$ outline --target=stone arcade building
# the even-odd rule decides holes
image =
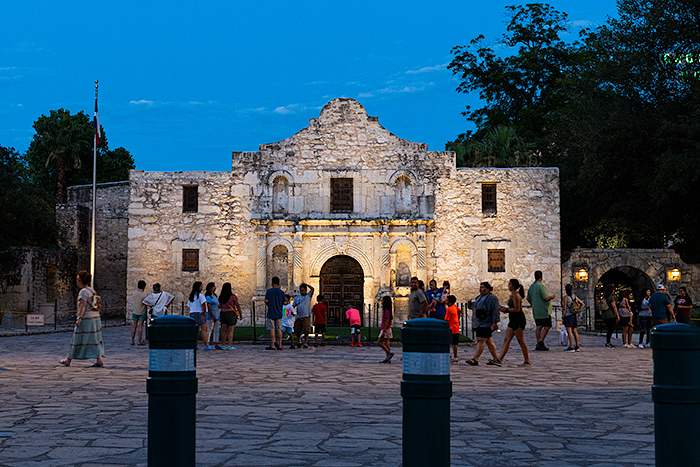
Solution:
[[[231,282],[246,311],[256,300],[259,320],[264,312],[263,296],[272,276],[280,276],[283,288],[293,292],[305,281],[327,296],[330,322],[342,323],[343,307],[373,303],[386,293],[394,297],[397,320],[406,315],[410,276],[416,276],[427,283],[429,279],[449,280],[459,301],[476,295],[479,281],[489,280],[502,298],[507,297],[507,280],[515,276],[528,285],[536,269],[544,271],[544,280],[556,291],[561,278],[558,168],[485,169],[456,168],[454,152],[427,151],[427,145],[404,140],[387,131],[354,99],[341,98],[330,101],[308,127],[278,143],[262,144],[257,152],[234,152],[231,172],[131,172],[128,215],[127,289],[133,290],[138,280],[160,283],[180,301],[185,301],[193,281]]]

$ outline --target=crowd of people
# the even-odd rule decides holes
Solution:
[[[535,324],[536,351],[548,351],[545,340],[552,326],[552,303],[557,294],[550,294],[542,281],[542,271],[535,271],[533,283],[526,294],[518,279],[510,279],[508,283],[509,297],[505,306],[501,306],[488,281],[480,283],[478,296],[466,304],[472,311],[472,328],[476,337],[475,354],[464,362],[469,365],[478,365],[484,350],[488,349],[491,356],[486,365],[502,366],[513,339],[517,339],[523,358],[522,367],[531,367],[528,348],[525,339],[526,317],[522,309],[523,299],[530,303]],[[610,339],[618,325],[622,328],[622,345],[626,348],[650,348],[650,330],[655,325],[676,322],[689,324],[693,304],[686,288],[681,286],[672,306],[664,285],[659,284],[654,293],[648,288],[643,291],[641,303],[634,306],[634,293],[625,290],[617,297],[613,286],[606,287],[598,308],[606,328],[606,348],[615,348]],[[289,336],[290,349],[308,348],[313,325],[315,346],[326,346],[326,319],[327,309],[323,294],[318,294],[313,307],[314,287],[303,282],[299,287],[299,294],[293,298],[282,291],[278,277],[273,277],[265,296],[267,308],[266,327],[270,334],[270,343],[265,350],[282,350],[284,333]],[[229,282],[223,284],[219,296],[215,282],[209,282],[204,288],[202,282],[195,281],[188,296],[189,315],[200,329],[205,350],[233,350],[233,336],[236,325],[243,313]],[[101,334],[100,297],[90,285],[91,275],[81,270],[76,279],[79,290],[76,324],[68,356],[58,362],[69,367],[73,359],[96,359],[94,366],[103,367],[104,347]],[[430,280],[428,290],[416,276],[410,280],[411,293],[408,298],[408,319],[431,318],[447,321],[452,334],[450,362],[457,363],[462,311],[457,305],[447,280],[438,288],[436,280]],[[166,315],[175,296],[162,290],[159,282],[152,285],[152,293],[146,293],[146,281],[140,280],[133,295],[131,345],[145,345],[144,325],[150,319]],[[579,352],[578,315],[586,304],[574,294],[572,285],[566,285],[562,302],[562,322],[568,344],[565,352]],[[382,299],[382,319],[377,344],[386,354],[382,363],[390,363],[394,355],[391,350],[393,315],[392,298],[386,295]],[[344,313],[350,324],[350,346],[362,347],[361,311],[348,305]],[[493,340],[493,333],[498,330],[501,314],[508,314],[508,323],[500,353]],[[632,342],[636,315],[640,338],[636,345]]]

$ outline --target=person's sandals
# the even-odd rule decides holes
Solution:
[[[394,357],[394,353],[390,353],[386,359],[386,362],[389,363],[390,363],[392,358]]]
[[[71,362],[66,359],[61,359],[60,361],[59,359],[59,364],[60,364],[64,366],[69,367]]]
[[[276,350],[276,347],[269,346],[264,349],[265,350]]]
[[[488,359],[487,365],[502,367],[502,363],[500,360],[496,359],[490,359],[489,361]]]
[[[134,340],[132,340],[130,345],[133,345],[131,346],[135,345]]]
[[[532,367],[532,364],[528,361],[529,362],[524,362],[518,365],[520,367]]]
[[[477,366],[479,363],[478,361],[473,358],[470,359],[465,361],[466,364],[473,366]]]
[[[91,367],[95,367],[100,368],[104,367],[104,363],[97,363],[97,362],[92,365],[89,366]]]

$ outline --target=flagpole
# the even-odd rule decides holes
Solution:
[[[95,243],[96,221],[96,174],[98,134],[99,130],[99,122],[97,116],[98,80],[95,80],[95,107],[94,124],[96,125],[94,137],[93,154],[93,170],[92,193],[92,215],[91,224],[92,224],[91,233],[90,269],[90,273],[92,277],[92,285],[95,286]]]

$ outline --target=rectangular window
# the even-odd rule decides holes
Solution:
[[[331,212],[353,212],[353,178],[331,178]]]
[[[494,214],[497,212],[496,193],[496,183],[482,183],[482,213]]]
[[[505,250],[501,249],[488,249],[488,272],[505,272]]]
[[[182,249],[182,271],[199,271],[199,249]]]
[[[183,212],[198,212],[198,186],[187,185],[183,187]]]

